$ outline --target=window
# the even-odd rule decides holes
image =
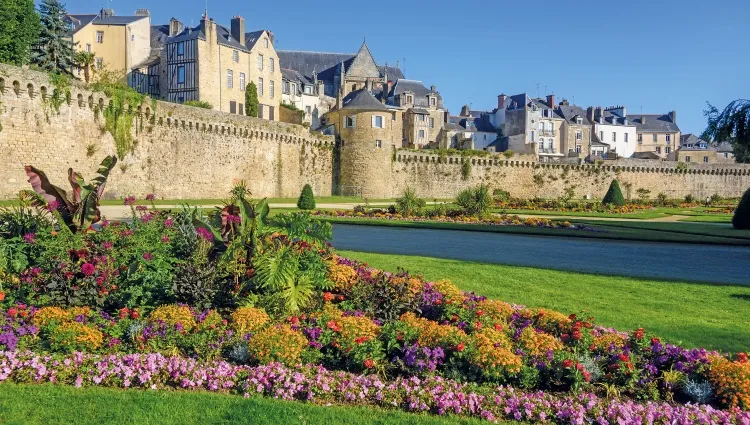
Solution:
[[[269,48],[269,39],[267,38],[265,38],[264,41],[265,48]]]
[[[382,141],[380,140],[376,140],[375,145],[376,148],[382,148]]]
[[[239,61],[239,53],[237,49],[233,50],[233,55],[232,53],[233,61],[236,63],[240,62]]]
[[[553,132],[554,131],[553,127],[553,123],[552,122],[548,122],[547,124],[547,128],[549,132]]]
[[[271,73],[274,73],[275,71],[275,62],[274,58],[270,58],[269,61],[269,69]]]
[[[304,93],[310,95],[312,94],[312,86],[310,85],[305,85],[304,88]]]
[[[616,132],[612,132],[612,142],[616,142],[617,140],[617,136],[616,138],[617,133]]]
[[[603,143],[604,139],[604,132],[602,131],[600,131],[600,139]]]
[[[638,133],[640,134],[637,135],[637,140],[639,143],[639,144],[643,142],[643,134]]]
[[[407,103],[410,104],[413,102],[413,98],[410,94],[406,99],[407,99]]]
[[[275,82],[272,80],[270,80],[269,85],[269,95],[271,99],[273,99],[275,95]]]
[[[395,121],[396,119],[396,113],[394,112],[392,112],[392,121]]]
[[[95,61],[95,65],[97,69],[102,69],[103,67],[103,58],[96,58]]]
[[[485,135],[487,134],[483,135],[483,139],[486,140],[487,140],[487,135]]]
[[[184,84],[185,82],[185,66],[178,66],[177,69],[177,84]]]
[[[245,115],[244,108],[244,106],[241,102],[239,105],[239,115]]]
[[[665,149],[665,153],[668,154],[672,153],[671,152],[671,147],[666,147]]]
[[[582,149],[581,145],[576,145],[575,148],[575,152],[577,153],[581,153]]]
[[[532,130],[530,132],[530,141],[533,142],[535,141],[535,132],[536,131]]]
[[[357,90],[357,85],[355,84],[353,84],[351,90],[352,92]]]
[[[689,162],[687,163],[691,162],[691,158],[690,156],[686,156],[685,158],[685,162]]]
[[[419,115],[419,120],[420,122],[424,122],[425,120],[425,116],[423,115]]]
[[[263,96],[263,78],[259,78],[258,81],[258,88],[257,88],[259,97],[260,96]]]
[[[135,41],[135,36],[133,35],[131,35],[131,41]]]
[[[582,123],[582,119],[581,117],[577,117],[576,120],[576,124],[581,125]]]
[[[419,130],[419,138],[424,138],[425,136],[425,134],[424,130]]]
[[[263,55],[258,55],[257,62],[257,67],[259,68],[257,69],[262,71],[264,66],[264,59]]]
[[[283,81],[282,90],[283,93],[286,94],[290,94],[290,83],[287,81]]]
[[[666,142],[669,143],[671,142],[671,134],[666,134]]]
[[[230,101],[230,105],[229,110],[230,108],[230,113],[235,114],[236,114],[236,108],[237,106],[235,101]]]
[[[104,32],[102,31],[97,31],[96,34],[96,42],[99,43],[103,43]]]
[[[434,97],[430,97],[430,105],[432,106],[436,106],[436,98]]]
[[[655,150],[657,154],[661,154],[661,147],[656,147]]]
[[[91,50],[91,44],[88,44],[87,42],[86,47],[86,52],[89,52],[90,54]]]
[[[356,117],[354,116],[346,116],[345,119],[345,127],[348,128],[354,128],[356,125]]]
[[[291,83],[291,94],[294,95],[298,95],[297,89],[297,85],[293,83],[292,85]]]
[[[384,128],[383,119],[383,117],[381,116],[373,116],[372,119],[372,127],[375,128]]]
[[[309,105],[305,107],[305,111],[307,115],[310,115],[311,113],[311,108]]]
[[[576,133],[576,138],[577,142],[578,140],[582,140],[582,132],[581,130],[577,130]]]
[[[629,135],[630,134],[626,133],[624,135],[624,142],[627,143],[629,142]]]
[[[246,88],[245,81],[245,75],[244,73],[240,73],[239,76],[239,81],[240,89],[241,91],[245,91],[245,86]]]
[[[729,158],[728,153],[724,153],[724,158]]]
[[[429,119],[429,128],[434,128],[435,123],[435,119],[431,117]]]
[[[227,70],[226,76],[227,80],[227,88],[233,88],[233,71],[231,70]]]
[[[652,140],[655,144],[657,141],[657,134],[653,134],[652,136]]]
[[[184,41],[180,41],[182,42],[178,42],[177,47],[177,55],[180,56],[184,55]]]
[[[706,163],[710,162],[709,161],[709,157],[708,156],[704,156],[703,158],[703,162]]]
[[[544,127],[544,123],[540,121],[538,127],[540,131],[544,131],[545,125]]]

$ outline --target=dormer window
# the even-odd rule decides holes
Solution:
[[[431,96],[429,99],[430,106],[436,106],[436,98]]]
[[[269,39],[267,38],[264,39],[265,48],[269,48]]]
[[[576,124],[581,125],[583,124],[583,122],[581,117],[576,117]]]
[[[413,103],[413,97],[411,95],[407,95],[406,98],[406,103],[409,104]]]

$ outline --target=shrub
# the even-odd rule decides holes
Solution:
[[[507,150],[503,152],[503,155],[508,159],[514,156],[515,154],[515,152],[511,150]]]
[[[695,197],[691,194],[689,194],[685,196],[684,201],[687,203],[691,204],[696,202],[697,201]]]
[[[493,192],[493,196],[496,200],[503,201],[507,201],[511,199],[510,193],[509,192],[502,189],[494,189]]]
[[[252,117],[258,117],[259,104],[258,97],[257,87],[254,82],[250,82],[246,87],[245,95],[246,115]]]
[[[712,205],[717,204],[721,204],[719,203],[723,202],[723,198],[718,194],[713,194],[710,198],[710,204]]]
[[[722,404],[731,407],[738,407],[742,409],[750,409],[750,362],[744,361],[731,361],[721,357],[713,357],[711,360],[711,367],[708,376],[711,383],[716,389],[716,394]]]
[[[297,203],[298,208],[302,210],[311,210],[315,209],[316,205],[313,192],[311,186],[307,183],[303,188],[298,200]]]
[[[103,333],[94,327],[75,322],[68,322],[54,328],[50,336],[50,346],[53,350],[66,352],[83,351],[93,351],[99,349],[103,343]]]
[[[733,217],[732,223],[735,229],[739,229],[750,230],[750,188],[744,194],[740,201]]]
[[[185,331],[189,331],[195,327],[196,325],[195,319],[192,312],[188,306],[180,305],[167,305],[156,308],[149,316],[149,321],[154,322],[163,322],[168,325],[173,326],[181,326]]]
[[[483,216],[491,206],[493,202],[493,199],[489,192],[489,186],[482,184],[474,188],[470,188],[460,191],[456,199],[456,204],[460,206],[464,211],[465,214],[476,215],[479,217]]]
[[[403,216],[411,216],[418,212],[426,205],[425,201],[417,196],[415,191],[411,188],[407,187],[402,194],[402,196],[396,199],[396,210]]]
[[[186,101],[183,105],[190,106],[206,109],[213,109],[213,107],[209,102],[205,101],[193,100],[195,101]]]
[[[253,336],[248,346],[248,351],[251,358],[261,364],[266,364],[274,362],[278,362],[288,365],[294,365],[299,362],[301,355],[307,344],[307,339],[298,332],[294,331],[288,326],[279,326],[265,329],[259,332]]]
[[[664,205],[667,203],[668,199],[667,195],[663,193],[659,193],[657,196],[656,201],[658,205]]]
[[[192,264],[186,264],[177,267],[175,271],[173,283],[174,290],[174,294],[178,302],[183,302],[201,309],[207,309],[214,305],[217,300],[218,289],[216,270],[213,265],[203,265],[199,267]]]
[[[232,328],[240,334],[243,334],[257,331],[269,322],[270,320],[269,316],[261,309],[250,307],[240,307],[231,314],[232,324]]]
[[[603,199],[602,204],[609,205],[624,206],[626,203],[617,180],[613,180],[606,194]]]

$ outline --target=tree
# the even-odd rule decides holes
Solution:
[[[424,200],[418,197],[414,189],[407,187],[402,194],[402,196],[396,199],[396,209],[398,213],[405,217],[409,217],[416,213],[419,213],[422,208],[427,204]]]
[[[259,102],[258,99],[257,87],[254,82],[250,82],[247,86],[245,96],[246,112],[248,116],[254,117],[258,117]]]
[[[744,163],[750,163],[750,100],[744,99],[739,99],[732,102],[721,112],[711,104],[707,104],[709,109],[703,112],[708,121],[707,127],[701,137],[707,141],[718,142],[727,141],[732,144],[736,162]]]
[[[606,194],[603,199],[602,204],[609,205],[624,206],[626,203],[617,180],[613,180]]]
[[[64,20],[66,13],[64,6],[57,0],[43,0],[39,8],[42,26],[38,44],[32,56],[32,62],[45,70],[50,72],[71,75],[74,64],[74,49],[69,33],[69,27]]]
[[[465,214],[474,215],[481,218],[492,205],[493,199],[488,186],[484,184],[481,184],[475,188],[468,188],[459,192],[456,198],[456,204],[462,208]]]
[[[310,185],[306,184],[303,189],[297,202],[297,206],[302,210],[310,210],[314,209],[316,205],[312,189]]]
[[[750,230],[750,188],[744,194],[740,201],[739,205],[735,211],[732,222],[734,229]]]
[[[84,78],[86,83],[90,82],[91,73],[94,69],[95,57],[95,53],[91,52],[81,51],[77,51],[74,56],[74,61],[75,65],[84,70]]]
[[[34,9],[34,0],[3,0],[0,4],[0,22],[2,22],[2,30],[0,30],[0,62],[21,65],[29,63],[31,55],[31,48],[38,40],[41,28],[39,16]]]

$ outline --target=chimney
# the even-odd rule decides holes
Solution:
[[[434,85],[432,85],[430,89],[432,91],[430,92],[437,93],[436,86]]]
[[[498,109],[504,109],[505,105],[505,102],[508,96],[503,93],[498,96]]]
[[[274,46],[275,48],[275,36],[273,32],[268,30],[266,30],[266,32],[268,35],[270,42],[271,46]]]
[[[550,94],[552,95],[547,95],[546,99],[547,101],[547,105],[552,108],[556,107],[555,106],[555,98],[554,94]]]
[[[371,79],[367,79],[365,83],[366,90],[369,92],[372,92],[372,81]]]
[[[170,18],[169,29],[169,37],[173,37],[177,35],[183,31],[184,27],[184,26],[181,22],[174,18]]]
[[[674,110],[670,112],[669,115],[670,120],[675,124],[676,124],[676,110],[675,112]]]
[[[647,116],[643,115],[641,117],[641,125],[645,125],[646,123],[646,117]]]
[[[461,110],[461,112],[460,116],[469,116],[470,114],[470,106],[468,105],[464,105]]]
[[[595,110],[594,119],[601,122],[601,119],[603,115],[603,112],[602,107],[598,106],[597,106]]]
[[[245,26],[244,17],[237,15],[239,16],[234,16],[231,20],[231,36],[236,40],[243,46],[245,46]]]
[[[115,16],[113,9],[103,8],[100,11],[100,16],[102,19],[105,18]]]
[[[217,43],[216,27],[216,23],[214,22],[213,18],[208,18],[207,15],[204,15],[200,23],[200,28],[206,38],[206,42],[212,45]]]
[[[569,106],[569,103],[567,99],[563,99],[561,103],[559,104],[562,106]]]
[[[149,9],[140,8],[142,9],[137,9],[135,13],[135,16],[141,16],[150,17],[150,13]]]
[[[588,120],[593,123],[594,121],[595,123],[594,108],[591,106],[587,108],[587,112],[586,112]]]

